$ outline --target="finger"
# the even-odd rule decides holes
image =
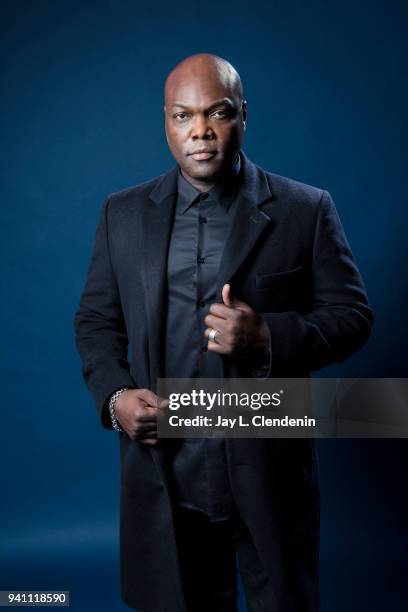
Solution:
[[[228,319],[232,317],[230,316],[234,316],[234,309],[224,305],[225,304],[214,303],[210,306],[209,310],[209,314],[212,314],[222,319]]]
[[[141,436],[142,437],[155,437],[148,434],[153,434],[156,432],[157,434],[157,424],[155,421],[154,423],[150,422],[146,423],[146,422],[142,423],[138,422],[137,425],[137,434]]]
[[[227,324],[226,320],[220,318],[212,315],[207,315],[204,320],[205,323],[208,328],[217,330],[221,333],[227,333]]]
[[[231,290],[231,286],[228,284],[224,284],[222,292],[222,297],[225,305],[231,308],[236,309],[244,309],[242,310],[250,309],[250,306],[246,303],[233,296]]]
[[[151,429],[145,432],[142,432],[141,439],[153,439],[157,438],[157,429]]]
[[[209,341],[207,346],[207,350],[215,353],[222,354],[228,354],[229,351],[226,348],[219,344],[215,342]]]
[[[137,420],[141,422],[150,422],[154,423],[157,422],[158,415],[159,413],[159,409],[147,406],[141,406],[141,408],[137,413]]]
[[[160,440],[157,438],[148,438],[150,439],[145,439],[139,440],[139,442],[148,446],[156,446],[160,444]]]
[[[139,389],[137,393],[138,397],[144,401],[149,406],[153,407],[157,407],[161,399],[152,391],[148,389]]]
[[[229,307],[231,306],[231,286],[228,284],[224,284],[222,291],[222,298],[225,305]]]

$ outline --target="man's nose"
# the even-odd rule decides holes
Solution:
[[[194,139],[212,138],[214,134],[212,129],[209,124],[207,117],[201,115],[197,115],[194,120],[192,127],[191,137]]]

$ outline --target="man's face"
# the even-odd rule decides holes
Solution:
[[[217,181],[232,165],[236,155],[240,148],[245,127],[246,109],[238,94],[225,86],[214,74],[205,73],[189,75],[184,78],[175,79],[177,83],[171,83],[166,92],[165,120],[167,140],[171,151],[186,177],[197,183],[210,184]]]

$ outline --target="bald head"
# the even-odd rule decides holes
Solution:
[[[175,91],[187,83],[204,81],[208,81],[216,82],[227,91],[242,102],[243,98],[243,89],[241,79],[237,71],[227,60],[215,55],[202,53],[190,56],[179,62],[166,78],[164,90],[165,104],[169,96],[173,97]]]
[[[178,163],[185,178],[200,190],[208,190],[230,172],[239,151],[246,124],[246,103],[243,99],[243,94],[241,80],[235,68],[228,62],[220,57],[208,54],[197,54],[184,59],[169,74],[165,83],[165,107],[166,135],[170,150]]]

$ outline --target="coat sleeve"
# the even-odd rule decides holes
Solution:
[[[329,193],[324,190],[318,208],[314,238],[312,261],[313,309],[304,315],[294,311],[279,313],[261,313],[268,326],[270,338],[270,354],[268,376],[272,375],[275,368],[279,370],[288,368],[301,372],[313,371],[343,360],[350,356],[366,342],[372,330],[373,315],[369,305],[364,285],[351,251],[333,201]]]
[[[82,363],[83,377],[94,398],[100,416],[101,424],[107,429],[112,429],[110,418],[107,408],[109,398],[113,392],[122,387],[136,388],[129,371],[128,355],[128,338],[118,287],[110,259],[107,218],[110,199],[108,197],[103,206],[96,233],[91,260],[85,285],[74,320],[77,347]]]

